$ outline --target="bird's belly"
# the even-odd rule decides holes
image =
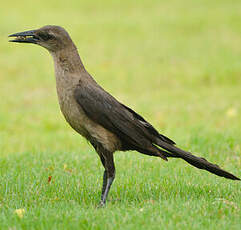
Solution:
[[[111,152],[122,149],[121,148],[121,143],[118,137],[100,125],[88,118],[88,117],[76,101],[73,96],[69,95],[65,95],[64,99],[63,97],[64,95],[62,91],[62,95],[59,99],[60,107],[63,114],[66,120],[70,125],[73,129],[90,141],[94,140],[101,144],[105,149]]]

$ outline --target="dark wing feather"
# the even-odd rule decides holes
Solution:
[[[142,122],[144,126],[148,129],[148,131],[154,135],[154,136],[158,137],[163,141],[173,145],[176,144],[174,141],[165,136],[161,134],[149,123],[141,116],[134,111],[130,108],[126,106],[123,103],[122,106],[126,108],[128,111],[132,113],[135,118]]]
[[[78,103],[84,111],[88,117],[97,123],[101,125],[118,136],[121,140],[124,145],[125,150],[138,149],[147,149],[151,147],[154,140],[155,140],[154,133],[150,132],[150,130],[154,130],[151,125],[146,125],[148,124],[143,118],[127,107],[118,102],[117,100],[101,88],[97,86],[89,85],[91,86],[85,85],[87,86],[77,86],[74,93],[75,98]]]

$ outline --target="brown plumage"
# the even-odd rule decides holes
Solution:
[[[69,35],[64,29],[58,26],[46,26],[39,29],[13,34],[9,37],[17,37],[11,42],[32,43],[37,44],[47,49],[53,57],[54,61],[57,91],[60,108],[66,120],[71,126],[76,131],[87,139],[93,146],[98,154],[105,169],[103,179],[103,183],[101,199],[101,204],[104,205],[110,188],[115,176],[115,170],[113,153],[118,150],[124,151],[131,150],[135,150],[147,155],[160,157],[165,160],[170,157],[177,158],[181,158],[192,165],[200,169],[204,169],[219,176],[234,180],[239,180],[239,178],[202,158],[194,156],[190,153],[180,149],[175,146],[175,142],[161,134],[149,123],[141,116],[128,107],[121,103],[99,86],[86,70],[82,63],[77,50]]]

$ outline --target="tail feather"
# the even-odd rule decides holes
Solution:
[[[174,157],[181,158],[190,164],[200,169],[206,170],[210,172],[219,176],[234,180],[240,180],[239,178],[228,172],[222,169],[217,165],[209,162],[205,159],[200,157],[195,156],[190,153],[176,147],[176,146],[166,143],[161,140],[159,140],[157,144],[164,149],[172,153],[173,154],[166,155],[166,157]]]

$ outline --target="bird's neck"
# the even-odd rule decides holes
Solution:
[[[54,60],[55,70],[56,74],[62,73],[69,74],[81,73],[81,72],[85,71],[84,65],[83,64],[78,53],[78,51],[74,44],[73,45],[64,49],[62,49],[56,52],[51,53],[52,56]]]

